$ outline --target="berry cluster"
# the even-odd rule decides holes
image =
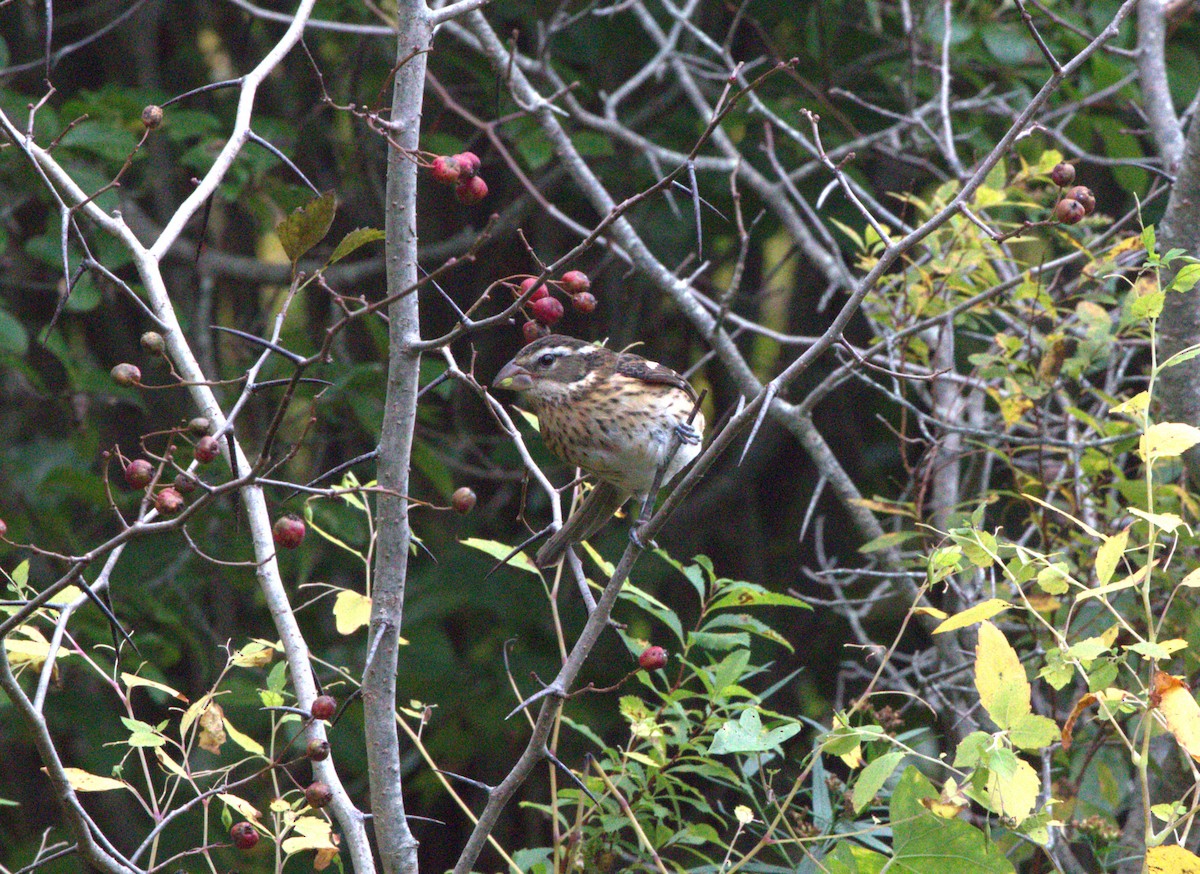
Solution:
[[[556,287],[569,296],[573,307],[578,313],[589,314],[595,310],[598,301],[590,291],[590,280],[586,274],[577,270],[567,271],[559,281],[547,280],[535,289],[538,281],[535,277],[526,278],[513,291],[518,298],[524,297],[532,291],[526,302],[532,317],[522,328],[524,339],[528,343],[549,334],[551,327],[561,319],[565,311],[562,302],[551,294],[550,287]]]
[[[1061,196],[1053,210],[1055,219],[1065,224],[1075,224],[1094,212],[1096,204],[1094,196],[1090,189],[1085,186],[1071,186],[1075,179],[1075,169],[1073,165],[1064,162],[1056,165],[1050,172],[1050,179],[1060,190]]]
[[[437,156],[430,165],[432,176],[439,183],[454,188],[455,198],[465,205],[473,205],[481,202],[488,193],[488,186],[479,173],[481,162],[477,155],[470,151],[451,156]]]

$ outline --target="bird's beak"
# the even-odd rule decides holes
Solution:
[[[530,389],[533,385],[533,377],[528,371],[511,360],[501,369],[492,383],[492,387],[517,391],[524,391]]]

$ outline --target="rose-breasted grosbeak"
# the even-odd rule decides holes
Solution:
[[[698,394],[677,372],[632,353],[620,353],[567,336],[550,334],[527,345],[497,374],[492,387],[519,391],[538,418],[542,440],[554,454],[599,480],[580,507],[538,552],[534,562],[542,568],[557,563],[569,545],[592,536],[631,496],[647,497],[672,445],[672,435],[678,435],[681,444],[659,482],[666,483],[698,455],[705,421],[699,411],[688,425]]]

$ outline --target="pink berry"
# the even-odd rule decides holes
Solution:
[[[452,494],[451,503],[454,510],[462,515],[468,513],[473,509],[477,502],[477,495],[471,488],[464,486],[459,488]]]
[[[332,792],[329,786],[325,783],[321,781],[315,781],[308,786],[304,792],[305,799],[311,808],[322,808],[328,805],[332,799]]]
[[[572,295],[572,304],[575,310],[583,314],[589,314],[594,311],[597,305],[596,298],[589,292],[583,292]]]
[[[150,462],[144,459],[135,459],[127,464],[124,469],[124,477],[127,483],[131,488],[142,489],[149,485],[153,478],[154,469]]]
[[[547,285],[543,282],[533,293],[528,302],[536,301],[549,296],[549,291]],[[519,288],[519,295],[524,296],[537,282],[536,277],[529,277],[521,282]]]
[[[197,462],[201,464],[207,464],[214,460],[219,454],[219,444],[216,438],[209,435],[205,435],[198,440],[194,449],[194,456]]]
[[[0,519],[0,538],[4,538],[7,533],[7,526],[6,522],[2,519]]]
[[[667,654],[664,648],[657,646],[650,646],[645,649],[639,657],[638,661],[641,668],[645,670],[657,670],[663,668],[667,662]]]
[[[475,153],[467,151],[454,156],[462,169],[463,178],[470,178],[477,175],[481,167],[481,161]]]
[[[125,386],[135,386],[140,384],[141,378],[141,374],[140,370],[137,366],[130,363],[120,363],[112,368],[110,372],[111,377],[118,385]]]
[[[315,719],[328,720],[335,714],[337,707],[337,701],[333,696],[327,695],[322,695],[315,698],[310,709],[311,714]]]
[[[536,320],[548,326],[552,326],[560,320],[564,313],[564,308],[561,302],[556,298],[548,296],[532,303],[530,307],[532,314]]]
[[[306,749],[306,757],[313,761],[324,761],[329,757],[330,751],[330,745],[327,740],[314,739],[308,742]]]
[[[560,282],[560,284],[564,291],[571,295],[579,294],[590,290],[590,280],[586,274],[577,270],[572,270],[564,274]]]
[[[274,524],[272,529],[274,542],[282,548],[293,549],[299,546],[305,537],[306,529],[304,522],[300,517],[294,514],[288,514],[278,519]]]
[[[184,506],[184,499],[182,495],[172,487],[166,487],[155,494],[154,499],[155,508],[161,514],[165,516],[173,515],[178,512]]]
[[[241,821],[233,825],[230,830],[230,837],[235,847],[241,850],[249,850],[254,848],[258,842],[260,837],[258,832],[252,824],[247,821]]]
[[[547,336],[551,333],[550,328],[536,320],[531,319],[523,324],[522,329],[523,337],[526,344],[531,343],[542,337]]]
[[[1073,165],[1066,163],[1058,163],[1050,172],[1050,180],[1057,186],[1062,188],[1072,184],[1075,178],[1075,169]]]
[[[474,176],[460,183],[455,188],[455,196],[459,202],[465,205],[474,205],[482,201],[488,195],[488,186],[480,176]]]
[[[1085,186],[1075,186],[1065,192],[1065,197],[1077,201],[1084,209],[1085,215],[1090,215],[1095,211],[1096,205],[1095,197],[1090,189]]]
[[[431,174],[435,181],[441,184],[449,186],[457,185],[462,175],[462,166],[454,156],[439,156],[432,161]]]
[[[1065,224],[1075,224],[1082,220],[1086,214],[1085,207],[1079,202],[1070,198],[1064,198],[1057,203],[1054,209],[1054,214],[1056,219]]]

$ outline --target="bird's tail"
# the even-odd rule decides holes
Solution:
[[[609,483],[599,482],[591,490],[581,504],[559,531],[552,535],[538,551],[534,563],[539,567],[553,566],[562,558],[567,546],[589,538],[604,525],[629,498],[630,494]]]

